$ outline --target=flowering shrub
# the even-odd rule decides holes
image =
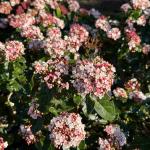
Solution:
[[[101,14],[98,10],[92,9],[88,10],[80,7],[78,1],[74,0],[2,0],[0,3],[0,99],[0,150],[8,149],[13,150],[17,149],[22,150],[30,149],[45,150],[65,149],[88,150],[96,149],[103,150],[114,150],[129,149],[149,150],[150,132],[149,128],[150,122],[150,63],[149,59],[150,47],[150,0],[132,0],[128,3],[124,4],[120,7],[121,12],[115,16],[108,16]]]

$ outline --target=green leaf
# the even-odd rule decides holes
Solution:
[[[100,116],[105,120],[109,121],[113,121],[115,119],[116,115],[115,107],[113,102],[106,99],[103,99],[99,101],[95,101],[94,110],[95,108],[95,110],[98,114]]]
[[[77,150],[85,150],[86,148],[86,146],[85,141],[81,141],[80,145],[78,146]]]
[[[131,17],[136,20],[141,16],[142,11],[140,10],[135,10],[131,13]]]
[[[53,107],[50,107],[49,109],[49,113],[50,111],[53,115],[57,116],[58,115],[58,111]]]
[[[82,102],[82,96],[78,95],[74,95],[74,96],[73,100],[75,104],[80,105]]]
[[[56,9],[56,15],[58,18],[61,17],[61,11],[59,7]]]
[[[82,110],[85,116],[87,116],[88,117],[91,113],[92,115],[92,113],[94,110],[94,102],[89,98],[87,98],[83,104],[83,106]]]

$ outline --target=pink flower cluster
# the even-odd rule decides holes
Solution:
[[[122,145],[123,147],[127,142],[125,135],[121,130],[119,126],[117,125],[109,124],[111,125],[107,125],[104,130],[107,134],[108,135],[108,139],[99,138],[99,143],[100,147],[99,150],[111,150],[118,149],[122,149]]]
[[[139,90],[140,88],[140,84],[136,78],[133,78],[126,83],[125,84],[125,88],[130,91]]]
[[[29,106],[28,114],[31,118],[36,119],[37,119],[37,118],[42,116],[42,113],[38,110],[39,104],[38,105],[34,99],[31,103],[30,108]]]
[[[39,12],[39,16],[38,17],[37,22],[40,23],[45,27],[52,26],[50,25],[55,25],[60,28],[63,29],[65,25],[63,20],[60,19],[55,16],[51,15],[53,14],[48,13],[43,10]]]
[[[79,10],[80,6],[78,2],[79,1],[73,0],[67,0],[67,2],[69,6],[70,11],[75,12],[77,12]]]
[[[82,26],[78,24],[75,24],[71,25],[71,26],[69,34],[71,37],[76,37],[81,43],[86,41],[89,35],[88,31]]]
[[[147,17],[146,19],[145,15],[141,15],[136,21],[137,25],[144,26],[146,25],[146,21]]]
[[[23,44],[21,43],[23,42],[15,41],[7,41],[5,44],[5,50],[6,60],[10,61],[14,61],[22,55],[24,54],[24,49],[25,49]]]
[[[85,139],[85,136],[86,134],[84,130],[84,124],[82,124],[80,115],[75,113],[70,113],[64,112],[66,113],[61,113],[58,117],[54,117],[51,121],[49,127],[50,134],[50,138],[56,148],[60,148],[62,147],[64,149],[69,149],[71,147],[77,147],[80,143],[81,141]]]
[[[59,3],[58,2],[62,0],[45,0],[48,5],[53,9],[57,9],[59,7]]]
[[[43,46],[46,53],[48,54],[53,58],[59,57],[57,58],[63,57],[66,50],[66,44],[65,40],[64,40],[61,38],[56,38],[52,39],[50,38],[46,38],[48,39],[44,40]]]
[[[54,60],[49,60],[46,62],[36,62],[34,63],[35,73],[41,74],[43,77],[44,82],[47,84],[48,88],[52,89],[51,88],[55,85],[61,87],[59,88],[64,88],[68,89],[69,87],[69,83],[67,82],[63,82],[63,77],[66,75],[68,75],[68,69],[69,69],[68,65],[68,61],[64,58],[57,59],[57,58]]]
[[[47,29],[47,34],[48,38],[52,40],[61,38],[62,34],[60,28],[56,27],[52,27]]]
[[[19,4],[20,4],[20,0],[10,0],[10,2],[11,6],[15,6]]]
[[[29,39],[43,39],[44,37],[42,32],[41,32],[39,27],[32,25],[33,26],[23,27],[21,32],[21,36]]]
[[[123,88],[118,87],[112,91],[114,92],[113,93],[115,97],[120,98],[125,98],[126,100],[127,96],[128,98],[127,93]]]
[[[80,41],[77,37],[78,36],[65,36],[64,39],[66,43],[66,50],[69,52],[74,53],[78,52],[79,49],[82,43]]]
[[[105,139],[99,138],[98,144],[100,145],[99,150],[112,150],[111,147],[111,145],[107,139]]]
[[[121,37],[121,33],[119,29],[117,28],[114,28],[110,29],[107,33],[107,37],[112,39],[116,41],[117,40]]]
[[[126,3],[122,5],[121,8],[125,13],[129,11],[128,10],[132,9],[132,8],[129,3]]]
[[[86,60],[80,61],[82,60],[78,60],[76,66],[74,67],[72,72],[73,76],[73,85],[78,92],[84,95],[91,93],[100,98],[102,98],[110,89],[111,91],[111,85],[113,84],[114,78],[115,68],[109,63],[105,61],[99,57],[97,57],[92,61]]]
[[[112,28],[110,24],[109,23],[108,18],[102,15],[97,19],[95,24],[96,28],[100,28],[102,30],[106,32],[108,38],[110,38],[116,41],[117,40],[121,37],[121,33],[119,29],[120,28]]]
[[[106,32],[110,30],[111,28],[111,27],[108,21],[108,18],[102,15],[97,19],[95,24],[96,28],[100,28],[102,30]]]
[[[26,141],[28,145],[32,144],[36,142],[36,138],[34,134],[32,132],[31,127],[33,126],[27,125],[28,126],[22,125],[21,124],[20,129],[21,135],[24,137],[22,138],[26,140],[24,141]]]
[[[46,5],[46,4],[45,0],[34,0],[31,4],[36,10],[40,10],[39,11],[44,9]]]
[[[0,2],[0,13],[3,14],[10,14],[10,13],[12,9],[11,4],[9,2],[5,1],[6,2]]]
[[[48,38],[44,40],[44,46],[45,52],[49,54],[52,58],[56,58],[57,57],[59,58],[64,56],[65,52],[67,52],[76,53],[79,49],[82,43],[86,41],[88,37],[89,34],[87,30],[82,26],[78,24],[73,24],[70,29],[69,36],[64,36],[64,40],[62,37],[61,39],[61,32],[59,28],[55,27],[49,28],[47,32]]]
[[[142,93],[144,92],[139,91],[135,90],[137,91],[133,91],[129,93],[129,98],[134,100],[136,102],[141,102],[145,100],[146,98],[146,96]]]
[[[130,80],[125,84],[125,88],[129,91],[129,98],[134,100],[136,102],[141,102],[146,99],[146,96],[142,93],[144,92],[140,91],[140,83],[136,80],[138,79],[134,78]]]
[[[135,52],[137,47],[139,46],[141,42],[141,38],[140,38],[138,34],[137,36],[137,34],[134,30],[126,29],[125,31],[128,42],[129,49],[131,52]]]
[[[2,137],[0,137],[0,150],[5,150],[3,149],[7,148],[8,144],[6,141],[5,143]]]
[[[11,15],[7,18],[9,18],[9,22],[10,26],[12,26],[14,28],[20,28],[20,29],[24,27],[27,27],[31,25],[35,24],[36,21],[34,16],[33,16],[29,13],[23,13],[19,15]]]
[[[131,0],[131,2],[133,6],[134,9],[142,9],[143,10],[150,7],[150,1],[148,0]]]

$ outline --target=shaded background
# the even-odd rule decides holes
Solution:
[[[120,11],[120,6],[125,3],[129,1],[130,0],[79,0],[79,1],[81,5],[81,7],[88,8],[88,9],[92,8],[92,7],[97,9],[101,12],[106,14],[110,14],[117,13]]]

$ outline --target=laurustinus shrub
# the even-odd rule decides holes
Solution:
[[[122,150],[126,149],[131,150],[149,150],[149,137],[150,131],[149,127],[150,121],[150,63],[149,59],[150,49],[150,0],[133,0],[122,5],[119,12],[115,15],[111,15],[103,14],[94,8],[88,9],[81,7],[78,1],[74,0],[2,0],[0,3],[0,150],[8,149],[12,150],[16,149],[21,150],[31,149],[38,150],[58,150],[56,149],[71,150]]]

